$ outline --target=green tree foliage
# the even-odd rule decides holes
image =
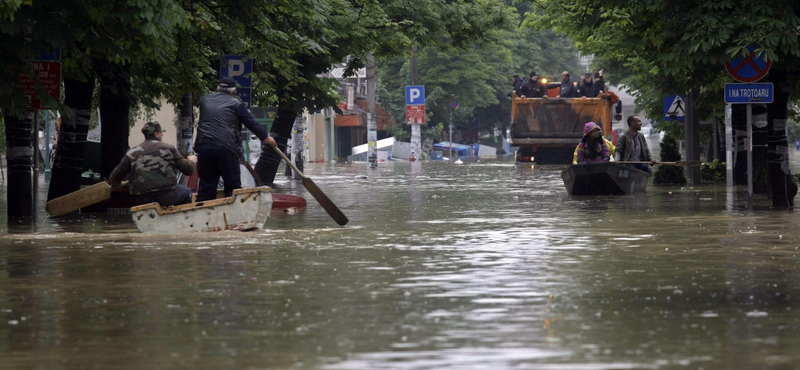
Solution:
[[[754,0],[713,0],[687,1],[648,0],[643,2],[615,0],[542,0],[532,2],[536,11],[529,13],[526,23],[539,29],[550,29],[573,38],[581,52],[595,54],[596,60],[618,77],[620,82],[628,87],[637,99],[636,103],[657,121],[661,121],[662,100],[666,95],[683,94],[691,88],[701,89],[698,104],[701,117],[707,116],[715,106],[721,110],[724,83],[732,81],[725,70],[724,63],[736,55],[747,55],[746,45],[760,44],[759,52],[765,52],[774,63],[773,67],[796,74],[800,69],[800,43],[797,30],[800,25],[800,3],[793,0],[780,0],[765,2]],[[785,91],[797,91],[798,79],[781,79],[775,84],[783,84]],[[676,122],[661,122],[663,127],[673,126],[673,133],[681,130]]]
[[[427,128],[423,128],[423,137],[438,138],[439,131],[449,125],[451,112],[455,127],[461,128],[477,124],[482,131],[490,131],[495,127],[504,127],[510,120],[511,101],[507,94],[512,90],[511,75],[517,74],[524,79],[534,70],[544,77],[558,78],[562,70],[579,71],[579,61],[576,50],[568,38],[558,36],[548,31],[537,31],[524,27],[520,27],[522,16],[526,10],[523,3],[522,7],[505,6],[506,23],[488,33],[490,42],[479,40],[460,48],[443,48],[439,45],[420,49],[417,53],[419,84],[426,86],[426,98]],[[410,61],[406,56],[385,58],[380,61],[379,78],[384,91],[381,95],[383,105],[396,119],[393,134],[398,138],[410,137],[410,128],[405,124],[405,87],[411,83]],[[452,102],[451,93],[457,97],[459,108],[455,111],[448,105]]]
[[[687,183],[683,168],[671,165],[659,165],[654,175],[654,184],[678,184],[682,185]],[[676,138],[670,135],[666,135],[660,144],[660,151],[661,161],[668,162],[675,162],[681,160],[678,145]]]

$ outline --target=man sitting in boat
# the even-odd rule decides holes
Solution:
[[[616,149],[615,145],[609,140],[604,138],[605,142],[609,149],[609,151],[610,161],[614,159],[614,157]],[[572,164],[578,164],[578,154],[580,146],[579,144],[574,151],[573,160]]]
[[[157,202],[163,207],[191,203],[192,197],[192,191],[184,185],[177,185],[177,170],[188,176],[194,173],[196,160],[196,156],[189,156],[187,160],[181,156],[175,147],[169,144],[162,142],[163,132],[158,122],[147,122],[142,129],[145,139],[143,143],[130,149],[123,158],[119,165],[113,170],[110,176],[110,183],[113,188],[118,188],[123,180],[128,176],[132,195],[136,196],[137,204],[143,204]]]
[[[649,162],[652,164],[658,164],[658,161],[654,160],[649,149],[644,135],[640,132],[642,125],[641,119],[635,115],[627,117],[627,123],[629,128],[623,135],[618,138],[615,159],[619,161],[644,162]],[[651,173],[650,164],[646,163],[638,163],[636,164],[628,164],[628,166],[650,173]]]
[[[608,162],[610,159],[610,149],[607,143],[607,140],[603,138],[600,126],[593,122],[589,122],[585,124],[584,131],[584,136],[576,149],[577,153],[576,160],[577,164],[581,164],[603,162]]]

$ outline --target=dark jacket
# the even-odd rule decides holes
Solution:
[[[266,129],[255,121],[250,114],[245,104],[226,92],[215,92],[202,97],[199,102],[200,112],[195,147],[210,146],[218,148],[227,149],[239,157],[243,157],[243,151],[241,135],[243,124],[262,141],[270,135]]]
[[[507,96],[511,97],[513,92],[516,91],[518,96],[520,95],[520,90],[525,81],[523,79],[519,78],[512,83],[513,87],[512,92],[508,93]]]
[[[618,161],[628,161],[631,156],[631,152],[633,148],[633,141],[628,130],[622,136],[618,138],[615,154],[615,159]],[[640,132],[637,132],[638,138],[640,143],[641,157],[640,155],[642,161],[651,162],[653,159],[644,135]]]
[[[185,159],[180,155],[175,147],[156,139],[150,139],[127,151],[121,162],[112,172],[110,176],[110,182],[113,187],[117,187],[128,176],[132,194],[139,195],[151,192],[175,189],[177,182],[177,170],[188,176],[194,173],[195,168],[194,164]]]
[[[582,83],[577,85],[576,93],[575,97],[586,97],[593,98],[597,96],[597,93],[595,92],[594,83],[590,82],[588,83],[584,81]]]
[[[539,80],[535,81],[528,80],[521,86],[520,90],[517,91],[517,95],[521,97],[523,95],[527,98],[540,98],[544,96],[546,92],[544,87]]]
[[[602,76],[599,76],[594,82],[594,90],[595,96],[599,94],[600,92],[607,93],[605,82]]]
[[[555,88],[559,87],[561,88],[559,96],[563,98],[570,98],[575,97],[575,86],[571,80],[567,80],[560,83],[549,83],[546,88]]]

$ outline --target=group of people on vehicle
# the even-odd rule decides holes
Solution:
[[[602,92],[606,92],[605,82],[603,78],[603,70],[593,73],[585,73],[579,82],[573,82],[568,71],[561,72],[561,82],[553,83],[545,83],[539,79],[539,75],[534,71],[530,72],[529,78],[526,82],[517,75],[512,76],[513,91],[507,95],[511,96],[515,93],[520,98],[548,98],[547,90],[556,88],[560,88],[558,98],[595,97]]]
[[[642,125],[641,119],[635,115],[627,117],[628,129],[618,138],[616,147],[610,140],[604,139],[601,126],[594,122],[585,123],[583,137],[575,150],[573,164],[581,164],[603,162],[609,162],[613,157],[615,161],[632,162],[647,162],[654,164],[658,164],[651,154],[644,135],[640,132]],[[650,173],[650,164],[646,163],[629,163],[628,166]]]

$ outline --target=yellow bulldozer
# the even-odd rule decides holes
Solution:
[[[583,128],[586,123],[593,121],[602,127],[604,136],[608,139],[613,141],[611,109],[613,94],[600,93],[596,98],[519,98],[515,92],[512,96],[512,119],[509,143],[513,146],[519,147],[515,156],[516,162],[534,162],[540,164],[571,164],[573,157],[573,152],[583,136]]]

